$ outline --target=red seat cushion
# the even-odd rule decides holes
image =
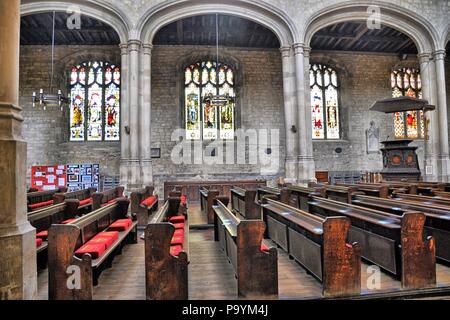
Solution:
[[[68,224],[77,220],[78,219],[73,218],[75,219],[69,219],[62,222],[62,224]]]
[[[40,238],[44,241],[47,240],[48,236],[48,231],[42,231],[36,234],[36,238]]]
[[[108,200],[107,204],[113,204],[117,202],[117,199],[113,199],[109,201]]]
[[[182,245],[184,242],[184,237],[176,236],[178,237],[173,237],[171,240],[171,245]]]
[[[184,223],[186,219],[185,218],[184,216],[174,216],[170,218],[169,217],[169,222],[174,223]]]
[[[41,238],[36,238],[36,247],[40,247],[42,245],[43,241]]]
[[[183,237],[184,239],[184,229],[179,229],[175,230],[173,237]]]
[[[49,201],[38,203],[30,205],[29,204],[29,208],[31,208],[33,210],[43,207],[49,206],[54,204],[54,201],[53,200],[49,200]]]
[[[179,245],[175,245],[170,247],[170,254],[174,256],[178,256],[181,251],[183,251],[183,246]]]
[[[263,244],[261,246],[261,251],[268,252],[269,251],[269,247]]]
[[[103,243],[92,243],[88,242],[82,246],[77,250],[75,251],[75,255],[80,258],[85,254],[87,253],[91,255],[92,259],[96,259],[100,257],[105,251],[107,246]]]
[[[102,232],[96,235],[98,236],[105,237],[109,237],[113,238],[114,241],[117,240],[119,236],[119,232],[115,231],[105,231],[107,232]]]
[[[186,204],[187,202],[187,197],[184,195],[182,195],[181,198],[181,204]]]
[[[173,224],[176,230],[177,229],[184,229],[185,227],[184,223],[176,223],[174,224]]]
[[[82,200],[80,201],[79,206],[83,206],[89,204],[93,203],[92,202],[92,198],[87,198],[89,199]]]
[[[148,207],[150,207],[154,205],[158,200],[158,196],[151,196],[147,198],[141,202],[141,205]]]
[[[125,231],[131,226],[132,222],[132,220],[130,219],[119,219],[113,223],[108,227],[108,231]]]
[[[89,243],[101,243],[103,244],[108,248],[113,244],[114,240],[112,237],[96,235],[95,237],[90,240],[89,239]]]

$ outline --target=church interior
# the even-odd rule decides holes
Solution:
[[[184,0],[78,0],[74,1],[0,0],[0,155],[0,300],[283,300],[450,299],[450,115],[450,4],[445,0],[428,1],[264,0]]]

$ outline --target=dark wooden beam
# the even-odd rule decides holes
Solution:
[[[182,45],[184,41],[183,23],[183,20],[178,20],[176,24],[177,30],[177,43],[180,45]]]
[[[367,26],[365,24],[361,24],[358,28],[355,36],[354,39],[349,42],[344,49],[345,50],[350,50],[353,46],[355,44],[360,40],[360,38],[364,36],[364,35],[368,30]]]

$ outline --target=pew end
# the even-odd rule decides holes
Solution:
[[[409,289],[420,289],[432,287],[436,285],[436,248],[434,238],[430,236],[424,239],[424,228],[426,216],[420,212],[405,212],[402,217],[401,227],[402,265],[402,287]]]

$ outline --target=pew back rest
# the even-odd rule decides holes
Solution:
[[[84,189],[71,192],[63,193],[58,193],[54,194],[54,203],[56,204],[64,202],[64,200],[71,199],[76,199],[80,201],[85,200],[92,197],[92,195],[96,192],[97,188],[87,188],[89,189]]]
[[[52,224],[58,224],[65,220],[75,218],[79,204],[79,200],[71,199],[66,202],[40,209],[28,214],[28,219],[31,225],[36,228],[36,233],[43,231],[48,230]]]
[[[93,201],[93,210],[95,210],[101,207],[102,205],[107,203],[112,200],[123,197],[124,187],[122,186],[117,186],[117,187],[103,191],[104,192],[96,192],[92,195]]]
[[[59,188],[59,189],[44,191],[40,191],[27,193],[27,205],[30,205],[48,201],[53,200],[53,196],[57,193],[65,193],[67,189],[68,188]]]
[[[132,192],[130,196],[131,204],[131,212],[136,213],[139,211],[139,206],[142,202],[143,201],[154,194],[154,186],[145,186],[145,187],[139,190],[135,191]]]

